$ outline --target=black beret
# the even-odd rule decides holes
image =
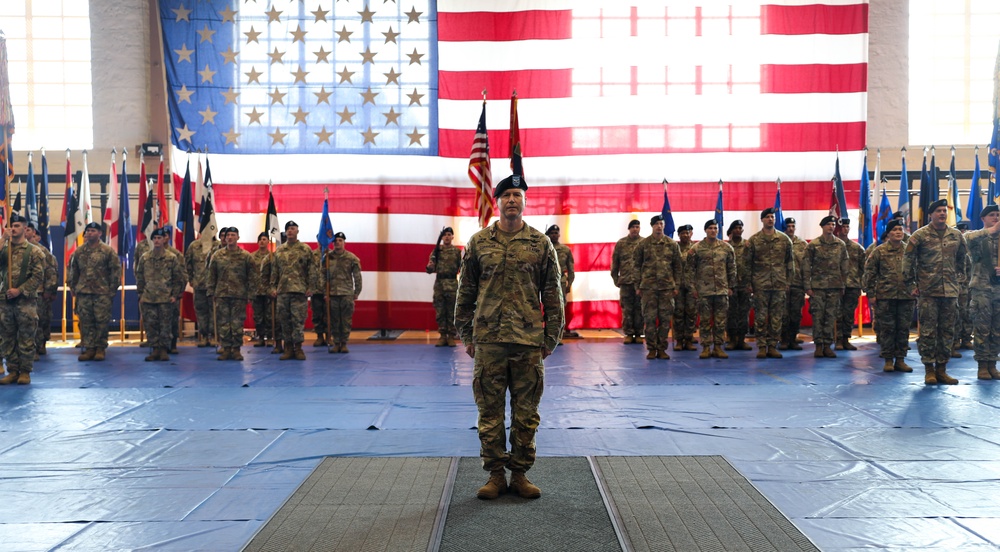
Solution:
[[[262,238],[269,238],[269,236],[267,232],[262,232],[258,235],[257,240],[259,240]]]
[[[36,224],[28,220],[27,224],[27,228],[29,228],[33,230],[37,230]]]
[[[334,235],[334,239],[340,238],[345,240],[346,242],[346,235],[342,232],[336,232]]]
[[[830,223],[836,223],[838,219],[837,217],[832,215],[828,215],[821,220],[820,225],[821,227],[826,225]]]
[[[298,224],[295,222],[291,220],[289,220],[285,225],[284,227],[286,231],[291,227],[295,227],[298,228]]]
[[[786,225],[791,224],[797,224],[796,219],[792,217],[789,217],[785,218],[784,222]]]
[[[445,227],[441,230],[441,234],[442,236],[447,233],[450,233],[454,234],[454,232],[452,228],[450,227]]]
[[[99,231],[103,230],[102,229],[101,225],[95,222],[91,222],[86,225],[84,230],[94,229]]]
[[[775,214],[776,210],[772,207],[765,209],[761,211],[760,216],[761,219],[765,218],[766,216]]]
[[[904,220],[905,216],[903,212],[902,211],[898,211],[892,214],[892,219]]]
[[[737,219],[737,220],[732,221],[728,228],[727,232],[727,236],[731,234],[737,226],[741,227],[745,226],[741,220]]]
[[[838,224],[842,226],[849,226],[851,223],[851,219],[849,218],[844,217],[844,218],[839,219]]]
[[[1000,211],[1000,207],[996,204],[990,204],[985,207],[981,212],[980,217],[984,218],[991,213]]]
[[[560,230],[559,226],[554,224],[553,224],[546,230],[545,234],[547,235],[554,232],[559,232]]]
[[[681,225],[678,229],[677,228],[678,232],[687,231],[693,231],[693,227],[689,224]]]
[[[927,214],[933,213],[933,212],[942,207],[946,207],[949,205],[947,199],[940,199],[930,204],[928,208]]]
[[[958,223],[957,221],[955,228],[959,230],[968,230],[969,228],[969,223],[965,221],[959,221]]]
[[[653,215],[655,216],[651,217],[650,224],[651,226],[654,225],[659,222],[663,222],[664,218],[660,215]]]
[[[709,219],[704,225],[704,229],[708,230],[707,229],[712,226],[718,226],[718,222],[714,219]]]
[[[519,175],[512,175],[500,181],[493,193],[494,198],[499,198],[503,193],[509,189],[519,189],[523,191],[526,191],[528,187],[523,176]]]
[[[885,234],[888,234],[888,232],[897,227],[901,227],[905,224],[901,220],[897,219],[894,219],[887,222],[885,229]]]
[[[630,228],[634,226],[641,226],[640,220],[636,219],[632,219],[628,224],[627,228]]]
[[[233,226],[234,227],[229,227],[227,228],[227,232],[232,233],[239,234],[239,230],[237,227]]]
[[[25,217],[17,213],[12,213],[10,217],[10,223],[20,222],[21,223],[26,223],[29,221]]]
[[[151,237],[154,238],[158,236],[169,237],[169,231],[164,227],[163,227],[155,229],[151,234]]]

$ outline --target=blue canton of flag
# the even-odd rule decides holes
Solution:
[[[172,142],[181,150],[220,153],[358,153],[435,155],[437,150],[437,121],[436,4],[427,0],[402,3],[366,3],[361,10],[337,2],[318,5],[313,12],[302,2],[278,3],[223,3],[224,7],[190,0],[160,1]]]

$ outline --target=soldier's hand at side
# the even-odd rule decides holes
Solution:
[[[475,351],[474,346],[473,344],[467,344],[465,348],[467,354],[470,358],[474,358]]]
[[[21,291],[17,288],[12,288],[7,290],[6,295],[7,299],[13,299],[21,295]]]
[[[673,298],[674,297],[676,297],[679,295],[679,291],[678,289],[674,289],[672,293]]]
[[[807,297],[812,297],[813,295],[813,290],[811,289],[807,289],[806,292]]]
[[[911,292],[911,296],[916,297],[920,296],[919,295],[919,289],[915,289]]]
[[[641,297],[642,295],[642,291],[641,289],[637,289],[636,291],[636,295],[637,297]]]

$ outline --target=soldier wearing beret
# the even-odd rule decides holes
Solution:
[[[788,307],[782,332],[782,337],[778,347],[779,350],[802,350],[798,337],[801,326],[802,312],[805,301],[805,291],[802,266],[808,242],[796,235],[797,227],[796,218],[788,217],[784,221],[786,234],[792,242],[793,255],[795,260],[796,269],[788,292]]]
[[[107,336],[113,298],[121,282],[121,264],[113,249],[101,242],[101,226],[97,223],[93,222],[86,225],[84,232],[84,242],[71,256],[69,265],[68,284],[76,299],[76,313],[79,319],[81,342],[84,352],[77,357],[79,361],[104,360],[106,349],[108,345]]]
[[[902,220],[892,220],[887,223],[883,243],[872,251],[866,262],[863,283],[869,302],[874,307],[876,336],[880,349],[880,357],[884,359],[883,372],[912,372],[912,368],[904,361],[908,347],[909,331],[916,302],[910,294],[902,272],[904,248],[903,240],[904,232]]]
[[[47,354],[46,343],[51,338],[51,327],[52,305],[58,289],[58,261],[48,248],[41,244],[41,237],[33,223],[29,222],[26,234],[28,241],[37,247],[45,257],[45,267],[43,285],[36,298],[38,315],[38,330],[35,336],[36,357]]]
[[[0,379],[0,385],[16,384],[29,384],[35,353],[35,335],[38,322],[36,296],[42,290],[44,275],[44,257],[40,250],[26,240],[25,233],[28,220],[15,212],[10,218],[10,227],[0,240],[0,291],[6,300],[0,302],[0,356],[6,361],[7,375]]]
[[[647,349],[647,359],[668,359],[669,332],[683,271],[683,264],[679,247],[676,242],[664,233],[665,222],[662,216],[656,215],[651,220],[652,234],[641,241],[634,252],[634,261],[639,279],[639,294],[641,298]]]
[[[757,358],[782,358],[782,354],[776,349],[781,336],[784,317],[787,307],[787,294],[795,274],[795,267],[791,240],[782,232],[775,228],[775,209],[769,208],[761,211],[762,230],[752,236],[748,241],[748,261],[751,277],[752,298],[755,311],[755,332],[758,348]]]
[[[749,345],[744,341],[749,329],[750,294],[751,286],[751,275],[749,263],[749,245],[747,240],[743,239],[744,226],[741,220],[733,220],[728,228],[729,245],[734,249],[736,260],[737,286],[729,302],[729,311],[727,319],[727,332],[728,340],[727,349],[732,350],[750,350]]]
[[[1000,374],[997,370],[997,362],[1000,355],[1000,260],[998,260],[998,247],[1000,240],[1000,211],[995,203],[985,207],[980,214],[984,227],[966,234],[973,269],[970,287],[971,303],[973,313],[974,357],[978,366],[978,379],[987,379],[1000,380]]]
[[[207,290],[208,282],[208,259],[220,243],[213,234],[207,237],[201,237],[188,245],[184,253],[186,273],[190,284],[194,291],[194,304],[197,327],[197,347],[206,347],[212,345],[212,337],[214,333],[212,303],[208,298]]]
[[[324,263],[325,267],[322,284],[329,289],[329,305],[330,335],[332,343],[329,353],[349,353],[348,342],[350,336],[355,303],[362,290],[362,275],[359,257],[345,249],[346,235],[342,232],[336,232],[333,241],[333,250],[327,253]]]
[[[857,309],[861,292],[861,281],[864,271],[866,255],[863,247],[849,237],[851,220],[847,218],[841,218],[837,228],[837,235],[845,244],[849,258],[848,271],[839,317],[837,323],[837,343],[840,349],[851,351],[858,349],[849,341],[855,322],[855,313]]]
[[[299,226],[293,221],[288,221],[285,225],[286,242],[276,249],[271,267],[270,294],[276,298],[277,316],[280,326],[280,336],[283,341],[282,355],[278,360],[306,360],[302,345],[304,338],[304,325],[307,312],[307,298],[312,288],[318,280],[316,264],[310,247],[298,240]]]
[[[494,191],[500,216],[493,225],[474,234],[465,249],[456,303],[455,321],[468,355],[474,359],[473,388],[479,415],[478,430],[483,469],[490,472],[490,479],[476,492],[480,499],[493,499],[509,489],[523,498],[538,498],[542,491],[524,475],[533,465],[536,454],[535,434],[539,424],[538,407],[544,387],[544,359],[555,350],[560,340],[564,323],[561,277],[554,247],[546,236],[523,222],[527,186],[522,176],[514,175],[501,181]],[[509,389],[511,417],[509,442],[505,434],[505,402]],[[508,469],[512,472],[509,486],[504,471]]]
[[[313,329],[317,337],[311,346],[316,347],[327,346],[328,337],[332,338],[328,324],[327,294],[324,286],[317,284],[310,298],[312,317]],[[326,237],[329,242],[326,250],[322,250],[322,243],[313,252],[314,259],[316,264],[316,273],[322,275],[327,267],[325,265],[326,259],[334,244],[334,235],[332,229],[327,228]]]
[[[925,384],[957,384],[958,380],[946,373],[947,363],[951,357],[952,346],[958,314],[957,301],[959,293],[958,274],[964,272],[968,256],[966,242],[961,233],[947,225],[948,200],[939,200],[929,205],[930,222],[913,233],[905,247],[903,262],[903,272],[912,296],[917,298],[919,330],[918,350],[925,368]]]
[[[250,254],[239,246],[239,230],[231,226],[225,234],[225,248],[213,254],[209,269],[208,290],[215,303],[217,330],[222,351],[216,360],[244,360],[241,351],[246,315],[246,307],[251,295],[251,284],[257,271]]]
[[[169,235],[165,228],[159,228],[153,231],[151,238],[154,248],[139,259],[135,268],[136,285],[144,323],[146,327],[148,343],[152,350],[149,355],[145,357],[145,361],[169,361],[168,350],[171,346],[173,334],[172,329],[177,323],[175,305],[183,292],[186,278],[182,258],[166,249]]]
[[[849,259],[845,243],[836,236],[837,216],[826,216],[821,221],[822,235],[808,243],[803,261],[803,281],[810,299],[810,313],[813,319],[813,338],[815,345],[814,356],[818,358],[824,357],[833,358],[837,356],[831,347],[836,337],[835,325],[841,309],[841,303],[849,269]]]
[[[556,251],[557,257],[562,275],[560,280],[563,294],[564,306],[565,308],[567,298],[575,278],[575,263],[572,251],[567,245],[560,243],[561,231],[558,225],[553,224],[546,231],[546,235],[551,240]],[[565,315],[567,327],[564,330],[563,337],[578,338],[580,334],[567,328],[571,318],[570,312],[565,309]]]
[[[434,346],[441,347],[454,347],[456,330],[454,320],[455,305],[458,282],[458,276],[461,265],[461,250],[453,245],[454,233],[452,227],[446,227],[440,232],[438,242],[431,254],[425,269],[428,274],[435,274],[435,281],[433,291],[433,302],[439,334],[439,339]]]
[[[640,233],[641,223],[633,218],[628,225],[628,235],[618,240],[613,251],[611,266],[611,276],[615,285],[619,288],[620,304],[622,311],[622,328],[625,344],[635,343],[642,344],[641,336],[643,323],[640,298],[637,292],[638,288],[638,277],[635,270],[634,261],[634,251],[641,240]]]
[[[729,358],[723,347],[724,335],[728,310],[728,301],[737,284],[736,274],[735,253],[730,245],[718,239],[719,224],[713,218],[705,223],[706,238],[697,244],[690,252],[685,262],[688,281],[692,282],[692,293],[698,303],[700,319],[700,337],[703,349],[699,359],[715,358]]]
[[[273,324],[272,319],[273,299],[268,295],[269,277],[269,265],[267,276],[264,276],[264,264],[268,261],[270,254],[270,242],[267,232],[261,232],[257,239],[257,249],[250,255],[255,269],[250,284],[252,296],[251,301],[255,331],[257,340],[253,347],[266,347],[268,338],[273,338],[272,332]]]
[[[675,300],[675,306],[673,324],[675,345],[674,350],[687,350],[692,351],[696,350],[694,336],[695,328],[698,312],[697,300],[694,294],[694,282],[688,278],[688,272],[683,270],[678,294]],[[678,246],[681,252],[682,265],[687,262],[688,257],[696,244],[691,240],[693,229],[691,225],[686,224],[678,228]]]

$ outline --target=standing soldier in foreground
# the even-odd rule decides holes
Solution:
[[[688,272],[683,270],[678,294],[675,300],[675,306],[673,322],[674,334],[674,351],[685,350],[692,351],[697,350],[694,344],[694,334],[698,311],[697,299],[694,293],[695,286],[693,281],[688,278]],[[678,246],[681,253],[682,265],[687,262],[687,258],[695,245],[691,238],[694,227],[686,224],[678,228]]]
[[[332,343],[328,353],[349,353],[348,344],[352,327],[352,319],[356,302],[362,290],[362,276],[359,258],[345,249],[346,236],[342,231],[333,235],[333,250],[328,252],[324,263],[326,267],[321,285],[329,288],[328,299],[330,336]]]
[[[552,242],[555,249],[561,273],[561,284],[565,316],[567,327],[571,319],[570,313],[566,307],[567,297],[571,290],[575,277],[575,261],[571,250],[567,245],[560,243],[561,229],[556,225],[551,225],[546,231],[546,235]],[[563,337],[576,338],[580,336],[577,332],[569,330],[568,327],[564,329]]]
[[[135,268],[135,276],[140,306],[147,333],[147,339],[152,350],[144,361],[169,361],[168,349],[171,345],[172,335],[172,327],[177,325],[174,306],[183,292],[186,281],[182,258],[166,249],[170,233],[164,228],[157,228],[152,234],[153,249],[139,259]]]
[[[971,232],[966,235],[973,266],[973,274],[971,282],[971,301],[973,313],[974,357],[978,366],[977,378],[984,380],[989,379],[1000,380],[1000,374],[997,370],[997,362],[1000,355],[1000,260],[998,260],[998,247],[1000,247],[1000,211],[995,203],[982,209],[980,216],[984,225],[983,229]]]
[[[849,269],[849,259],[844,242],[835,235],[837,222],[837,217],[830,215],[821,220],[822,235],[808,243],[803,262],[803,281],[810,299],[810,313],[813,319],[813,338],[815,345],[814,357],[819,358],[824,357],[833,358],[837,356],[831,347],[835,339],[835,324],[840,312],[843,292]]]
[[[676,242],[664,234],[665,221],[660,214],[651,218],[652,234],[642,240],[636,248],[634,255],[635,266],[639,280],[639,294],[641,298],[647,349],[647,359],[670,359],[666,350],[669,345],[669,333],[675,305],[674,301],[677,295],[683,272],[683,264],[679,247]]]
[[[781,337],[784,317],[787,307],[787,294],[795,272],[794,260],[791,241],[784,233],[775,228],[775,211],[772,207],[761,211],[762,230],[755,234],[748,240],[751,283],[755,313],[755,334],[758,347],[757,358],[783,358],[776,345]]]
[[[637,292],[638,288],[638,278],[634,265],[634,250],[641,240],[639,234],[641,225],[638,220],[632,219],[628,225],[628,235],[618,240],[613,251],[611,266],[611,276],[615,285],[619,288],[620,304],[622,312],[622,327],[625,344],[635,343],[642,344],[641,336],[643,323],[640,298]]]
[[[101,225],[93,222],[86,225],[84,232],[84,242],[71,256],[69,265],[68,284],[76,300],[76,313],[79,319],[81,342],[84,352],[78,356],[78,361],[104,360],[106,349],[108,345],[107,336],[113,298],[121,283],[121,264],[113,249],[101,242]]]
[[[893,219],[887,223],[885,232],[887,239],[872,251],[866,262],[863,283],[869,301],[874,307],[876,336],[880,349],[880,357],[884,359],[883,372],[912,372],[912,368],[904,362],[908,346],[909,333],[915,302],[909,292],[902,270],[904,247],[902,241],[904,233],[902,221]]]
[[[837,343],[840,349],[851,351],[858,350],[855,346],[849,342],[855,323],[855,315],[859,302],[866,259],[865,249],[849,237],[851,220],[847,218],[841,218],[837,230],[837,235],[846,245],[849,260],[848,272],[837,325]]]
[[[304,338],[304,325],[307,312],[307,298],[312,287],[318,279],[312,249],[297,239],[299,228],[295,221],[288,221],[285,225],[287,241],[278,248],[271,263],[271,294],[276,298],[277,316],[280,326],[279,335],[283,341],[283,352],[279,360],[306,360],[302,345]]]
[[[254,347],[266,347],[272,328],[272,301],[268,293],[269,278],[265,280],[262,273],[263,267],[270,254],[268,234],[262,231],[258,236],[257,242],[258,246],[257,250],[250,255],[254,270],[250,281],[251,301],[255,330],[257,337]]]
[[[456,303],[455,322],[468,355],[474,359],[473,388],[479,416],[477,424],[483,468],[490,473],[490,479],[476,492],[479,499],[493,499],[508,490],[505,469],[512,471],[509,489],[523,498],[539,498],[542,491],[524,475],[533,465],[536,455],[535,435],[540,421],[538,407],[544,388],[544,360],[557,348],[565,321],[558,260],[550,240],[523,221],[527,185],[519,174],[501,180],[493,193],[501,216],[493,225],[474,234],[465,249]],[[505,404],[508,389],[510,393],[511,424],[508,453],[505,429]]]
[[[226,247],[213,255],[209,270],[208,290],[215,303],[217,328],[222,353],[216,358],[220,360],[244,360],[241,352],[246,314],[246,307],[251,294],[251,285],[256,269],[250,254],[239,246],[239,230],[235,227],[230,227],[225,237]]]
[[[948,200],[938,200],[929,205],[930,222],[913,233],[904,249],[903,272],[912,296],[917,298],[919,332],[918,350],[925,368],[925,384],[957,384],[958,380],[947,374],[946,369],[951,353],[957,318],[958,274],[965,271],[968,254],[965,240],[959,231],[947,226]]]
[[[35,228],[33,223],[29,222],[27,230],[27,239],[41,251],[45,257],[45,268],[42,288],[39,292],[37,298],[38,328],[35,337],[36,356],[47,354],[46,345],[51,336],[51,326],[52,304],[58,289],[58,261],[48,248],[41,244],[41,237]]]
[[[35,352],[35,335],[37,328],[37,312],[36,295],[41,290],[44,276],[44,255],[26,240],[25,233],[28,220],[16,213],[11,213],[9,228],[0,239],[0,290],[5,300],[0,301],[0,356],[6,361],[7,375],[0,379],[0,385],[8,385],[15,382],[22,385],[30,384]]]
[[[711,219],[705,223],[706,238],[693,247],[686,259],[687,278],[693,285],[692,293],[699,306],[700,324],[700,338],[703,348],[699,358],[704,359],[714,357],[723,359],[728,358],[723,346],[729,298],[737,284],[735,254],[731,246],[717,238],[719,229],[717,221]]]
[[[729,310],[727,321],[728,350],[750,350],[749,345],[744,341],[749,328],[750,292],[751,286],[751,275],[749,263],[749,252],[748,241],[742,238],[744,226],[741,220],[734,220],[730,225],[727,231],[727,235],[730,239],[729,244],[734,249],[737,271],[737,286],[729,302]]]
[[[796,219],[789,217],[785,219],[785,232],[791,240],[795,265],[795,274],[789,288],[786,317],[783,326],[781,343],[777,346],[779,350],[802,350],[798,337],[801,326],[802,312],[805,301],[805,291],[802,265],[808,243],[796,235],[797,224]]]
[[[455,346],[455,327],[454,316],[456,296],[458,284],[457,278],[461,264],[461,251],[453,245],[454,235],[453,228],[445,227],[439,234],[438,244],[432,252],[425,269],[427,273],[436,275],[433,290],[433,302],[439,334],[439,340],[435,343],[436,347]]]

